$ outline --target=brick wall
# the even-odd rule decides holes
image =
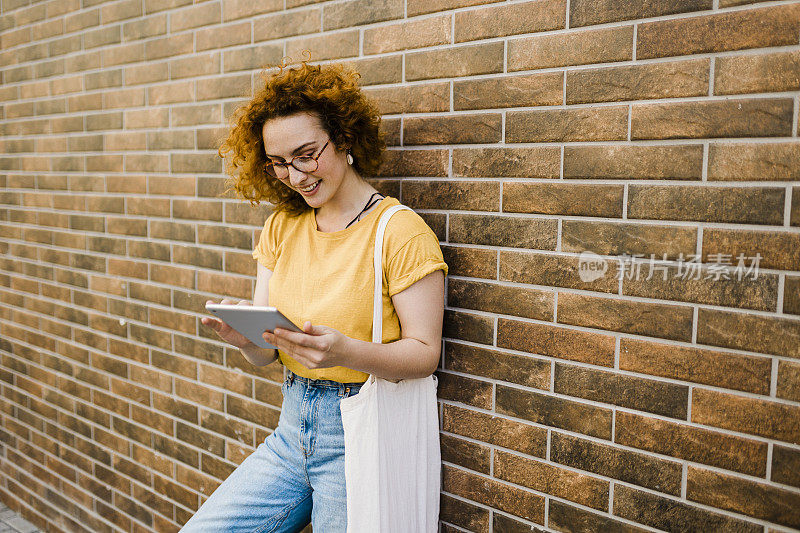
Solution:
[[[226,196],[217,148],[229,115],[259,80],[259,68],[310,49],[315,60],[344,60],[360,69],[366,89],[380,104],[391,149],[375,185],[420,212],[439,236],[449,265],[444,347],[440,375],[443,469],[441,531],[800,531],[800,143],[797,138],[800,88],[800,3],[794,1],[702,0],[548,0],[493,2],[485,0],[119,0],[0,0],[0,185],[0,499],[42,529],[53,531],[175,531],[279,420],[281,367],[254,368],[199,324],[205,299],[252,298],[255,266],[250,254],[269,210]]]

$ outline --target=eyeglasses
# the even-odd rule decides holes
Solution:
[[[330,138],[316,156],[311,156],[303,155],[294,157],[290,162],[278,162],[268,161],[264,166],[264,171],[269,175],[281,179],[286,178],[289,174],[289,165],[301,172],[308,173],[316,171],[319,165],[318,160],[329,143]]]

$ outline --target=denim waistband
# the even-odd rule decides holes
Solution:
[[[339,389],[340,395],[343,393],[348,393],[353,390],[357,391],[365,382],[353,382],[345,383],[332,380],[307,378],[299,375],[286,368],[286,381],[290,386],[294,381],[298,381],[312,387],[328,388],[333,389]]]

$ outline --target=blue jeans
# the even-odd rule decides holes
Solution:
[[[310,521],[315,533],[344,533],[346,529],[346,498],[344,468],[344,438],[339,401],[343,398],[357,394],[362,383],[343,383],[327,380],[312,380],[298,376],[287,369],[288,374],[282,386],[283,402],[278,427],[237,467],[181,529],[181,533],[210,533],[233,532],[262,533],[301,531]]]

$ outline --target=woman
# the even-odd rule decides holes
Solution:
[[[383,242],[383,344],[372,343],[373,271],[372,260],[375,232],[381,213],[400,202],[377,192],[362,176],[376,172],[385,148],[379,128],[380,115],[357,86],[357,74],[340,66],[317,67],[304,63],[299,68],[283,69],[267,79],[265,87],[239,112],[237,122],[219,153],[232,155],[229,167],[237,193],[254,203],[265,198],[277,207],[266,222],[252,257],[258,261],[253,305],[277,307],[305,333],[278,329],[263,335],[278,351],[259,348],[223,322],[203,317],[202,324],[213,328],[222,339],[240,349],[246,359],[259,367],[278,359],[288,370],[282,387],[284,398],[278,426],[211,495],[181,531],[246,531],[251,532],[298,531],[311,522],[316,533],[346,531],[346,493],[344,473],[344,441],[339,400],[357,393],[369,374],[392,380],[430,376],[437,367],[440,355],[445,276],[447,271],[435,234],[416,213],[402,209],[390,219]]]

